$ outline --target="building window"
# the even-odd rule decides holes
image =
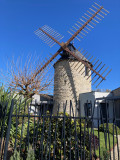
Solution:
[[[107,114],[108,112],[109,114],[109,104],[107,103],[100,103],[100,107],[101,119],[101,123],[107,123],[107,117],[108,119]]]
[[[85,76],[88,76],[89,74],[89,69],[86,65],[85,67]]]
[[[85,103],[84,106],[85,116],[87,117],[91,117],[92,108],[92,104],[90,103]]]

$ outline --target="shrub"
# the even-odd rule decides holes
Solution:
[[[108,149],[104,149],[101,155],[101,160],[109,160],[110,156],[110,152],[108,151],[106,150]]]
[[[47,159],[50,156],[51,159],[53,159],[54,153],[55,150],[55,159],[59,160],[60,158],[64,156],[64,146],[65,144],[65,148],[66,160],[69,159],[70,153],[70,148],[71,150],[71,159],[75,159],[75,153],[77,156],[78,151],[83,156],[85,151],[85,158],[89,160],[89,135],[87,131],[86,130],[85,135],[82,129],[80,134],[80,125],[84,126],[82,125],[84,124],[80,124],[79,120],[75,121],[69,118],[66,118],[70,115],[66,114],[65,120],[62,118],[50,118],[50,114],[48,112],[47,114],[47,119],[43,116],[39,118],[34,121],[33,118],[30,118],[29,125],[29,140],[30,146],[34,146],[35,152],[35,159],[39,159],[39,157],[43,156],[43,159]],[[21,146],[20,152],[22,158],[26,158],[27,157],[28,135],[27,137],[28,123],[28,117],[26,122],[26,120],[24,120],[24,133],[22,137],[22,140],[20,134],[22,133],[17,132],[17,140],[16,149],[19,150],[20,142],[20,138],[21,140]],[[21,125],[19,125],[17,129],[21,131]],[[58,113],[60,114],[58,115],[63,117],[63,113]],[[15,137],[16,133],[14,133],[13,136],[15,140]],[[63,125],[64,124],[65,129],[63,132]],[[76,137],[77,139],[79,141],[76,141]],[[56,137],[55,139],[55,135],[56,133]],[[34,142],[33,144],[33,140],[34,138]],[[75,147],[76,145],[76,149],[75,151]],[[64,138],[65,135],[65,140]]]
[[[20,153],[21,152],[19,152],[16,150],[15,149],[13,156],[9,159],[12,160],[21,160]]]
[[[104,131],[108,133],[108,130],[110,134],[113,134],[113,123],[108,123],[108,127],[106,123],[103,124],[105,125],[101,124],[99,127],[99,129],[101,132],[105,132]],[[114,134],[116,134],[116,129],[117,131],[118,136],[120,133],[120,128],[118,126],[114,125]]]
[[[99,139],[96,135],[92,135],[91,138],[91,146],[93,149],[94,147],[96,151],[97,150],[99,146]]]
[[[10,90],[8,89],[6,90],[3,85],[2,87],[1,85],[0,90],[0,135],[3,139],[1,140],[1,144],[4,144],[0,147],[2,148],[1,150],[2,152],[0,153],[2,157],[3,156],[3,152],[5,143],[4,139],[6,136],[7,131],[8,127],[8,124],[10,115],[10,111],[12,100],[14,101],[13,112],[11,113],[15,115],[17,111],[17,115],[19,112],[19,108],[22,109],[25,105],[25,104],[29,103],[30,100],[25,100],[24,98],[20,99],[22,98],[14,92],[10,92]],[[8,146],[12,153],[15,142],[16,132],[17,132],[18,135],[19,130],[16,131],[16,126],[17,117],[13,116],[15,117],[12,117],[10,132],[9,142]],[[21,103],[20,101],[21,99]]]
[[[15,150],[13,155],[11,156],[10,160],[23,160],[23,158],[21,158],[20,151]],[[34,153],[34,151],[32,150],[28,150],[27,155],[27,156],[26,160],[35,160]]]

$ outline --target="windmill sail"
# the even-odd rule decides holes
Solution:
[[[91,9],[90,7],[88,12],[87,10],[87,15],[85,12],[84,16],[81,16],[83,17],[79,19],[74,25],[73,27],[72,25],[72,29],[69,29],[71,30],[67,32],[71,35],[73,36],[67,41],[67,45],[68,44],[75,38],[80,41],[81,41],[81,39],[85,36],[87,36],[85,35],[95,27],[93,26],[97,26],[95,25],[105,17],[103,16],[106,16],[109,12],[101,6],[96,3],[95,4],[94,6],[93,4]]]
[[[87,15],[85,12],[85,15],[80,19],[75,24],[70,31],[67,31],[72,35],[68,40],[68,41],[64,43],[63,41],[61,44],[60,40],[64,37],[56,31],[54,30],[50,27],[46,25],[40,28],[36,31],[35,32],[36,35],[51,47],[55,44],[57,43],[60,47],[60,48],[40,69],[38,72],[39,73],[53,60],[63,51],[70,54],[73,57],[78,60],[82,64],[88,68],[89,68],[89,73],[91,70],[91,73],[89,77],[86,79],[90,80],[88,79],[93,75],[92,81],[93,80],[95,80],[93,84],[95,84],[99,79],[101,80],[99,84],[97,86],[104,80],[105,80],[107,75],[109,74],[111,70],[104,76],[104,72],[105,73],[107,69],[105,69],[102,73],[103,67],[104,69],[105,63],[103,66],[101,61],[97,66],[97,64],[99,60],[94,63],[91,63],[95,61],[95,59],[90,62],[90,61],[93,57],[93,56],[88,59],[83,56],[82,56],[80,52],[74,48],[74,50],[70,50],[69,46],[72,40],[77,39],[80,41],[89,31],[94,28],[93,25],[96,26],[96,24],[106,16],[109,12],[101,6],[96,3],[94,5],[93,4],[91,9],[90,7],[88,12],[87,10]],[[81,71],[83,70],[83,69],[79,70],[82,72],[81,74],[85,73]],[[94,79],[97,78],[97,80]],[[100,69],[100,65],[101,67]]]
[[[55,40],[59,42],[61,41],[59,40],[62,40],[64,36],[63,36],[56,31],[50,27],[46,25],[44,25],[44,26],[35,31],[35,33],[42,41],[43,39],[43,43],[44,41],[47,45],[48,43],[48,46],[52,47],[53,46],[56,44]]]

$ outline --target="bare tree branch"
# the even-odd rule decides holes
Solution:
[[[38,60],[33,60],[33,58],[29,56],[26,61],[24,66],[22,65],[21,65],[20,61],[21,59],[18,60],[16,65],[13,59],[10,65],[7,74],[7,76],[4,75],[6,74],[2,74],[2,77],[4,77],[6,81],[7,86],[9,87],[11,91],[15,91],[27,98],[32,98],[33,95],[37,94],[41,94],[41,92],[46,91],[48,91],[50,87],[53,83],[53,79],[50,78],[53,77],[48,74],[49,67],[48,67],[40,72],[40,73],[38,72],[41,67],[43,62],[37,59]]]

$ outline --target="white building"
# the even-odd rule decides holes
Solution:
[[[103,119],[105,123],[107,119],[106,118],[108,115],[108,118],[112,118],[113,116],[113,102],[109,100],[107,100],[113,96],[114,95],[110,92],[99,92],[93,91],[91,92],[83,93],[79,95],[80,103],[81,112],[81,116],[86,117],[92,117],[92,115],[94,120],[93,123],[94,127],[97,127],[98,123],[98,118],[99,120],[99,124],[102,123],[100,119],[103,118]],[[111,120],[108,121],[111,122]]]
[[[120,88],[118,88],[110,92],[97,92],[95,91],[83,93],[79,94],[79,104],[78,102],[76,106],[71,106],[75,108],[76,108],[76,113],[78,113],[79,114],[75,114],[75,110],[73,110],[74,114],[74,116],[78,116],[80,115],[81,117],[92,118],[93,116],[93,123],[94,127],[98,127],[98,123],[100,126],[100,124],[104,122],[104,123],[108,121],[108,123],[113,123],[113,117],[116,117],[116,122],[115,122],[119,127],[120,125]],[[33,109],[34,112],[35,110],[35,105],[37,108],[36,113],[37,115],[38,110],[39,110],[43,111],[45,107],[46,111],[47,110],[55,112],[54,111],[53,105],[54,106],[53,100],[53,96],[49,96],[49,98],[41,95],[34,95],[31,105],[31,113]],[[66,112],[69,114],[70,114],[70,106],[67,106],[69,109],[65,111]],[[63,107],[65,106],[61,105],[62,108],[65,108]],[[57,109],[58,105],[57,107],[56,105],[56,111]],[[64,113],[64,109],[63,111]],[[71,115],[73,115],[72,113]]]

